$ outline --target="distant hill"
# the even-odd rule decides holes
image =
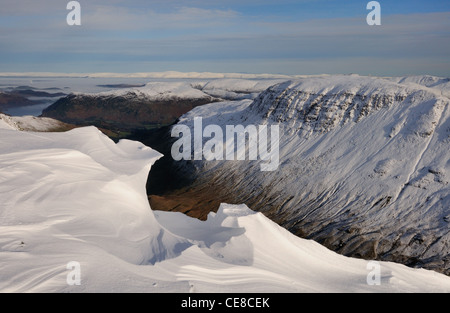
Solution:
[[[93,125],[110,130],[127,131],[143,128],[152,128],[173,123],[180,116],[198,106],[213,102],[220,101],[220,99],[206,94],[186,83],[150,83],[143,87],[129,88],[93,94],[71,94],[60,99],[43,111],[42,116],[54,118],[69,123],[79,125]]]

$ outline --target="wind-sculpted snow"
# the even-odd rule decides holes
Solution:
[[[450,115],[449,100],[441,89],[411,82],[399,83],[388,79],[353,76],[332,76],[284,82],[269,88],[252,101],[247,101],[212,104],[194,109],[180,119],[180,123],[191,126],[194,117],[203,117],[203,124],[238,125],[280,124],[280,165],[277,171],[259,174],[257,162],[193,162],[197,185],[214,183],[220,196],[220,190],[233,190],[233,196],[224,195],[229,201],[245,203],[251,208],[262,212],[296,234],[316,240],[335,251],[348,256],[394,261],[417,267],[424,267],[450,274],[450,184]],[[189,170],[189,163],[185,163],[185,169]]]
[[[222,205],[217,214],[211,213],[205,223],[178,213],[154,212],[150,209],[145,191],[145,184],[150,166],[162,155],[138,142],[124,140],[116,144],[93,127],[76,129],[65,133],[30,133],[1,128],[0,133],[0,237],[0,292],[300,292],[363,292],[450,291],[450,279],[444,275],[424,270],[417,270],[393,263],[380,263],[379,285],[372,286],[366,283],[371,270],[366,261],[344,257],[328,250],[315,242],[298,238],[260,214],[252,211],[244,205]],[[73,264],[78,264],[80,271],[74,274]],[[71,285],[73,275],[79,280]]]

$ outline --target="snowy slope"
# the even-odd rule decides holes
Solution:
[[[40,132],[55,131],[55,130],[68,129],[69,125],[66,124],[51,118],[43,118],[31,116],[11,116],[0,113],[0,129],[2,128],[19,130]]]
[[[412,266],[429,268],[450,274],[450,248],[450,165],[449,160],[450,144],[450,116],[449,99],[438,89],[411,82],[398,83],[387,79],[353,76],[330,76],[284,82],[269,88],[252,101],[218,103],[196,108],[181,118],[180,123],[193,127],[194,117],[203,117],[203,128],[210,124],[227,125],[280,124],[280,167],[274,172],[261,172],[257,162],[231,161],[211,162],[201,161],[193,163],[199,184],[214,184],[217,190],[234,190],[234,201],[245,203],[252,209],[260,211],[298,235],[316,240],[337,252],[351,256],[400,262]],[[191,163],[181,163],[188,171]]]
[[[397,78],[392,78],[392,80],[396,81],[403,84],[416,84],[437,90],[442,93],[443,96],[450,98],[450,78],[445,78],[433,76],[425,75],[423,76],[413,76]]]
[[[117,89],[96,93],[74,93],[80,95],[86,95],[102,97],[109,96],[115,96],[140,97],[154,101],[164,101],[172,98],[183,99],[209,99],[213,99],[208,95],[197,89],[192,87],[190,83],[186,82],[176,82],[151,82],[142,87],[138,87]]]
[[[141,98],[153,101],[166,101],[174,98],[187,100],[198,99],[208,99],[212,102],[218,98],[234,100],[235,99],[249,98],[253,99],[261,92],[271,86],[281,82],[286,81],[286,79],[263,79],[259,80],[243,79],[214,79],[205,81],[178,81],[150,82],[142,87],[137,87],[116,89],[95,93],[87,93],[75,92],[74,94],[81,96],[110,97],[118,97]]]
[[[18,128],[11,119],[11,117],[0,113],[0,129],[9,129],[13,130],[13,129],[17,130]]]
[[[227,100],[232,100],[253,99],[257,97],[259,93],[265,90],[269,87],[277,84],[287,80],[275,79],[258,80],[240,79],[218,79],[214,80],[211,80],[203,84],[199,89],[208,94],[215,97]]]
[[[344,257],[328,250],[314,242],[297,238],[259,213],[255,213],[243,205],[237,206],[223,205],[217,214],[211,213],[206,223],[176,213],[152,212],[148,204],[145,189],[146,178],[151,165],[160,157],[159,153],[139,143],[125,140],[115,144],[93,126],[64,133],[32,133],[0,128],[0,198],[0,292],[266,292],[354,292],[450,292],[450,278],[430,271],[411,269],[395,263],[381,263],[381,286],[369,286],[366,281],[370,270],[366,261]],[[80,266],[80,285],[71,286],[66,283],[72,272],[71,262],[78,262]]]

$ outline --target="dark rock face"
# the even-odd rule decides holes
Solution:
[[[98,127],[109,129],[132,130],[170,124],[183,114],[200,105],[218,101],[216,98],[208,97],[197,99],[182,99],[175,97],[168,98],[163,100],[154,100],[143,97],[138,97],[133,93],[129,93],[122,96],[118,96],[110,95],[106,96],[74,95],[72,94],[62,98],[43,111],[42,117],[50,117],[68,123],[79,125],[94,125]]]

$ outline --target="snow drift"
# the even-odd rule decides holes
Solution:
[[[328,250],[315,242],[297,238],[259,213],[253,212],[245,206],[222,205],[217,214],[211,213],[205,223],[177,213],[152,212],[147,201],[145,185],[150,166],[162,155],[138,142],[124,140],[116,144],[94,127],[81,128],[64,133],[27,133],[0,126],[0,198],[0,291],[7,292],[279,292],[419,292],[450,291],[450,278],[431,271],[412,269],[393,263],[381,263],[380,286],[368,286],[367,281],[367,261],[344,257]],[[75,261],[81,265],[81,285],[69,286],[66,280],[69,271],[65,266]]]

